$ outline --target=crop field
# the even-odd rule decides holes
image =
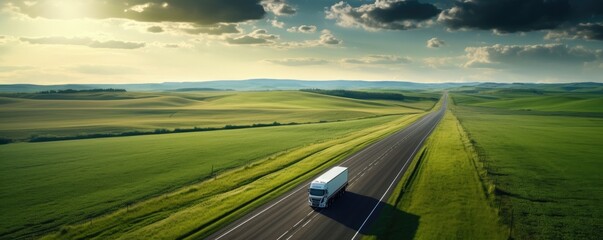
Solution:
[[[364,239],[507,239],[508,231],[501,223],[496,210],[492,205],[493,201],[487,194],[488,185],[480,180],[479,172],[480,166],[476,164],[476,156],[464,131],[453,114],[448,110],[444,118],[414,160],[411,166],[394,191],[373,227],[372,234]]]
[[[362,100],[329,96],[296,91],[252,92],[232,92],[208,91],[206,92],[170,92],[150,93],[118,92],[96,93],[44,94],[23,93],[19,94],[4,93],[0,95],[0,137],[22,141],[37,136],[71,136],[94,133],[119,133],[127,131],[152,131],[159,129],[224,127],[226,125],[246,125],[274,123],[297,123],[338,121],[395,114],[420,113],[432,107],[436,100],[427,98],[420,101],[408,101]]]
[[[61,229],[58,239],[68,235],[72,238],[98,236],[113,237],[142,229],[150,224],[157,224],[172,214],[181,213],[197,204],[218,204],[216,213],[203,218],[211,229],[269,198],[318,171],[365,145],[413,121],[419,114],[391,115],[392,114],[424,112],[415,108],[402,107],[403,102],[362,101],[295,92],[264,92],[260,93],[235,93],[230,97],[218,97],[220,102],[197,107],[204,110],[211,110],[212,106],[230,106],[234,114],[237,108],[242,109],[240,115],[222,115],[219,121],[222,126],[229,121],[241,121],[236,116],[253,119],[255,109],[284,109],[291,113],[282,115],[257,110],[258,118],[280,117],[307,121],[323,119],[317,112],[326,114],[328,108],[341,109],[343,114],[334,114],[332,120],[344,120],[322,123],[199,132],[32,143],[14,143],[0,146],[0,183],[1,238],[36,236]],[[155,97],[155,104],[175,98],[167,96],[149,96],[139,93],[122,93],[121,98],[134,97],[123,100],[94,100],[86,101],[58,100],[15,100],[13,108],[25,103],[24,108],[52,110],[57,101],[61,104],[71,104],[74,112],[81,111],[82,118],[73,121],[88,122],[87,118],[102,117],[87,108],[95,105],[109,108],[118,101],[146,101]],[[245,191],[240,200],[226,204],[216,200],[229,194],[274,173],[282,181],[266,181],[253,188],[257,191]],[[135,120],[122,116],[112,116],[111,120],[138,124]],[[215,219],[226,212],[223,208],[235,209],[233,216],[220,218],[220,223]],[[169,231],[170,236],[181,236],[186,228]],[[22,123],[40,116],[23,116]],[[56,127],[68,119],[56,118]],[[199,224],[186,218],[185,224]],[[172,229],[171,224],[156,229]],[[264,198],[257,197],[266,192],[271,193]],[[351,113],[363,107],[361,114]],[[50,117],[42,116],[50,124]],[[249,202],[242,209],[241,202]],[[346,120],[351,116],[361,119]],[[83,95],[78,98],[93,98]],[[278,96],[285,97],[278,102]],[[251,124],[257,120],[247,120]]]
[[[598,239],[603,228],[603,176],[600,172],[603,166],[603,125],[601,95],[573,93],[514,94],[510,93],[467,94],[453,93],[452,97],[457,105],[454,109],[454,114],[458,117],[478,151],[480,160],[487,172],[487,177],[495,186],[494,192],[504,221],[510,228],[511,237],[518,239]]]

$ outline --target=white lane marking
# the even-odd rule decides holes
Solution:
[[[312,218],[307,221],[301,228],[299,228],[290,235],[287,239],[288,240],[292,238],[299,230],[302,230],[300,229],[306,226],[306,225],[319,215],[320,214],[315,214]]]
[[[216,238],[214,239],[216,240],[220,239],[237,229],[248,222],[252,220],[263,213],[286,199],[296,193],[305,188],[305,185],[292,192],[273,204],[242,222]],[[411,131],[411,132],[415,132],[418,125],[422,125],[422,121],[423,123],[428,118],[426,117],[425,117],[414,123],[404,130],[408,130],[411,128],[416,128]],[[361,153],[366,151],[376,144],[376,143],[371,145],[371,146],[364,149],[353,155],[343,162],[340,164],[342,165],[360,155]]]
[[[394,150],[394,147],[391,147],[385,151],[377,158],[370,163],[369,166],[365,166],[361,171],[349,180],[348,188],[359,178],[363,176],[364,176],[366,171],[371,169],[374,166],[384,157],[392,151]],[[288,232],[297,227],[305,218],[305,217],[301,219],[277,239],[278,240],[279,240]],[[405,137],[397,142],[396,145],[397,146],[401,144],[401,142],[405,141],[409,136],[410,135],[418,130],[419,129],[415,128],[410,131]],[[313,211],[310,211],[306,216],[306,217],[310,215]],[[288,239],[294,234],[297,232],[296,230]],[[342,164],[350,160],[351,158],[342,163]],[[308,222],[301,227],[304,227],[309,221]]]
[[[377,165],[376,163],[380,162],[384,157],[390,153],[398,146],[407,139],[412,134],[418,131],[420,129],[416,128],[408,132],[405,137],[400,140],[397,141],[393,146],[389,148],[385,151],[381,153],[381,155],[373,160],[369,165],[365,167],[350,180],[348,186],[350,186],[354,183],[361,177],[364,176],[366,171],[370,170],[373,166]],[[420,124],[423,125],[425,124]]]
[[[312,219],[309,219],[306,223],[302,225],[302,228],[306,226]]]
[[[253,219],[259,215],[270,209],[276,205],[283,201],[292,195],[305,188],[305,185],[304,185],[293,192],[287,195],[278,201],[271,205],[265,209],[259,212],[243,222],[239,224],[225,233],[215,238],[217,240],[221,238],[240,227],[241,226]]]
[[[310,211],[305,217],[301,219],[289,229],[287,231],[277,238],[277,240],[279,240],[292,230],[298,226],[301,222],[313,213],[316,211]],[[304,225],[305,227],[305,224]]]
[[[277,238],[277,240],[279,240],[289,232],[288,229],[287,231],[282,234],[282,235]]]
[[[432,131],[438,124],[439,120],[438,121],[423,138],[414,150],[412,154],[409,157],[406,162],[397,174],[388,187],[377,203],[366,218],[358,229],[354,236],[350,239],[354,240],[356,237],[362,229],[368,220],[374,212],[385,196],[389,191],[396,181],[396,180],[410,161],[410,159],[411,159],[422,144],[425,139],[430,135]]]

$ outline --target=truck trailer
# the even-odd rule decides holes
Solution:
[[[320,208],[326,208],[331,205],[335,198],[336,198],[345,192],[345,190],[348,184],[348,170],[346,167],[336,166],[315,179],[311,182],[308,190],[309,194],[309,198],[308,202],[311,207]]]

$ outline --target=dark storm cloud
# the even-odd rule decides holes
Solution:
[[[128,19],[145,22],[188,22],[200,24],[231,23],[260,19],[266,14],[263,4],[261,0],[143,0],[85,0],[64,2],[59,0],[38,0],[35,5],[25,1],[9,1],[18,11],[31,17],[38,17],[54,19],[93,18],[99,19],[112,18],[117,18]],[[70,11],[62,11],[66,9],[70,9]]]
[[[477,1],[457,2],[455,7],[444,11],[440,14],[439,19],[452,29],[469,28],[474,28],[488,30],[496,30],[502,32],[509,32],[526,31],[548,29],[554,28],[566,20],[570,14],[570,7],[568,2],[563,0],[553,0],[549,1],[539,0],[475,0]]]
[[[573,25],[582,20],[598,17],[603,13],[603,1],[599,0],[576,0],[572,1],[568,0],[473,0],[471,1],[456,2],[455,6],[440,13],[438,20],[447,26],[452,29],[472,29],[493,30],[504,33],[511,32],[522,32],[553,29],[568,25]]]
[[[405,1],[391,2],[388,7],[380,8],[376,8],[371,11],[367,12],[369,16],[377,21],[388,23],[397,21],[412,20],[416,20],[420,21],[429,19],[437,15],[441,11],[432,4],[420,3],[417,1],[409,0]]]
[[[436,16],[440,13],[439,9],[433,5],[428,3],[421,3],[415,0],[376,0],[375,3],[362,5],[358,7],[354,7],[342,1],[330,7],[326,12],[327,18],[336,20],[339,25],[346,27],[360,26],[366,29],[375,30],[381,29],[402,30],[417,28],[421,22],[428,20]]]
[[[575,26],[557,30],[550,31],[545,37],[547,39],[577,39],[592,40],[596,40],[603,41],[603,23],[582,23]]]
[[[26,42],[32,44],[60,45],[68,45],[85,46],[93,48],[123,49],[136,49],[140,48],[145,47],[145,43],[134,42],[116,41],[115,40],[103,41],[96,40],[89,38],[77,38],[55,37],[42,37],[38,38],[20,38],[21,42]]]

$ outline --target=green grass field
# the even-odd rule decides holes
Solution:
[[[151,131],[158,129],[223,127],[227,125],[250,125],[258,123],[286,123],[295,122],[299,123],[346,120],[395,114],[419,113],[432,107],[436,100],[427,99],[420,101],[370,101],[336,97],[297,91],[247,92],[230,92],[208,91],[210,92],[114,93],[33,94],[0,94],[0,137],[21,140],[25,140],[33,136],[71,136],[94,133],[117,133],[136,130],[141,131]]]
[[[598,239],[603,228],[603,176],[600,172],[603,166],[603,120],[599,113],[603,112],[600,95],[572,93],[514,96],[512,100],[507,94],[460,94],[451,94],[457,105],[454,111],[477,148],[481,160],[487,171],[487,176],[496,187],[494,192],[505,223],[511,226],[511,237],[518,239]]]
[[[492,94],[464,95],[458,99],[459,103],[464,103],[473,106],[475,106],[513,110],[534,111],[557,112],[603,112],[603,94],[560,93],[526,94],[498,94],[495,92]]]
[[[391,122],[400,116],[385,117],[343,122],[206,132],[67,141],[40,143],[19,143],[0,146],[1,164],[1,189],[2,235],[13,231],[17,234],[44,229],[85,219],[137,200],[207,178],[211,172],[212,166],[216,171],[246,164],[286,150],[343,136],[369,127]]]
[[[464,131],[453,114],[449,111],[423,147],[423,152],[419,152],[413,163],[388,200],[388,206],[381,211],[379,218],[372,228],[371,233],[364,239],[507,239],[508,231],[500,222],[496,209],[492,206],[493,200],[487,196],[487,184],[482,182],[478,173],[479,168],[475,161],[476,156]]]
[[[62,228],[60,232],[44,237],[51,239],[76,239],[97,237],[104,238],[144,239],[153,238],[165,238],[169,239],[189,237],[194,239],[203,238],[223,225],[238,218],[245,213],[290,189],[305,180],[365,146],[371,142],[414,121],[418,115],[394,119],[389,123],[357,131],[344,137],[306,146],[282,153],[277,156],[262,160],[254,164],[226,172],[213,179],[185,187],[173,192],[140,202],[128,208],[123,208],[110,214],[79,224]]]
[[[217,125],[283,122],[307,122],[330,121],[334,122],[285,126],[201,132],[32,143],[16,143],[0,146],[1,181],[0,190],[0,237],[5,238],[36,236],[61,227],[64,236],[89,238],[98,235],[115,237],[146,226],[190,208],[201,201],[204,205],[268,175],[280,173],[279,177],[292,184],[308,174],[326,167],[350,152],[408,123],[435,103],[431,101],[365,101],[292,91],[277,92],[112,93],[64,94],[60,96],[33,94],[6,95],[0,99],[2,107],[2,133],[14,131],[14,136],[25,136],[33,132],[58,132],[66,135],[100,131],[111,131],[186,125],[200,122]],[[223,217],[223,222],[262,202],[258,194],[270,192],[266,199],[289,187],[285,182],[267,181],[240,197],[259,200],[241,207],[241,201],[217,206],[214,217],[222,214],[220,209],[237,209],[232,217]],[[235,179],[221,178],[210,180],[212,174],[234,174],[229,170],[243,166],[244,174],[237,172]],[[207,224],[213,225],[199,233],[203,233],[218,226],[215,218],[206,217]],[[106,222],[92,228],[75,223]],[[297,167],[295,171],[279,172],[286,167]],[[168,233],[178,236],[184,232],[173,230]],[[124,210],[129,214],[125,217],[119,213]],[[159,196],[163,204],[155,204]],[[307,157],[309,164],[301,164]],[[134,208],[142,211],[132,214]],[[201,187],[190,184],[206,184]],[[77,224],[71,228],[65,224]]]

